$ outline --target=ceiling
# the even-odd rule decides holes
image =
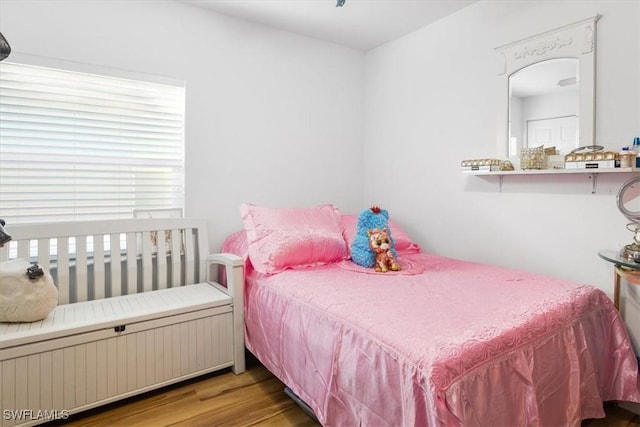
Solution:
[[[230,16],[343,45],[360,50],[366,51],[412,32],[476,2],[478,0],[347,0],[342,7],[336,7],[336,0],[177,0],[182,2]]]
[[[534,96],[565,92],[578,92],[577,82],[579,65],[578,59],[574,58],[560,58],[556,59],[543,61],[528,66],[511,75],[510,80],[511,95],[522,98]]]

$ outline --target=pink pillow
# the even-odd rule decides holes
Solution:
[[[396,251],[417,253],[421,251],[420,246],[411,239],[405,231],[396,223],[393,220],[389,219],[389,226],[394,243]],[[342,215],[341,219],[343,234],[349,248],[350,248],[353,243],[357,231],[358,215]]]
[[[235,232],[225,238],[221,250],[222,253],[229,253],[234,254],[246,260],[248,257],[248,244],[246,236],[246,232],[244,229]]]
[[[264,274],[274,274],[287,269],[320,265],[348,259],[350,253],[343,237],[339,210],[332,205],[324,205],[311,208],[274,208],[262,207],[251,204],[244,204],[241,208],[241,216],[247,236],[249,260],[256,270]]]
[[[220,252],[234,254],[242,258],[244,262],[244,272],[246,277],[253,268],[249,259],[248,250],[248,245],[246,231],[243,229],[229,235],[224,241]]]

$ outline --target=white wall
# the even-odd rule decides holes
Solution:
[[[361,204],[361,156],[363,140],[363,89],[364,53],[355,50],[225,17],[199,8],[170,1],[29,1],[0,0],[0,28],[15,53],[41,56],[164,76],[186,81],[186,215],[208,218],[212,248],[218,248],[225,235],[241,227],[238,207],[243,201],[279,206],[305,206],[331,202],[346,210],[357,210]]]
[[[592,181],[588,175],[505,177],[500,193],[497,178],[463,175],[459,168],[461,159],[497,157],[498,105],[498,61],[493,48],[601,13],[597,31],[597,54],[596,143],[615,150],[631,143],[633,136],[640,134],[640,12],[640,1],[482,1],[423,29],[367,53],[365,85],[365,165],[385,163],[387,172],[383,180],[377,168],[364,168],[364,204],[380,204],[429,251],[448,256],[517,268],[571,279],[595,285],[613,296],[613,267],[596,256],[601,248],[617,249],[631,242],[633,236],[625,229],[626,221],[615,206],[618,188],[634,174],[598,175],[596,193],[591,195]],[[636,339],[640,339],[640,324],[630,322],[629,326]],[[628,319],[640,318],[629,314]]]
[[[389,209],[392,216],[407,228],[427,250],[440,254],[524,269],[592,283],[612,295],[612,266],[599,259],[596,252],[602,248],[616,249],[631,242],[632,235],[625,228],[626,220],[616,209],[615,196],[618,189],[632,174],[598,176],[596,195],[592,193],[590,176],[505,177],[500,193],[497,178],[462,175],[459,168],[461,159],[497,157],[498,104],[498,60],[495,47],[601,13],[597,31],[597,143],[618,150],[640,132],[639,69],[640,36],[639,1],[482,1],[434,24],[366,53],[365,165],[386,162],[388,172],[382,180],[377,169],[365,169],[364,204],[377,203]]]
[[[522,110],[523,124],[528,120],[539,120],[566,116],[577,115],[579,108],[577,94],[574,92],[562,92],[558,93],[541,95],[522,98]]]
[[[461,159],[495,156],[498,121],[498,64],[494,47],[600,13],[597,40],[597,142],[616,150],[640,133],[640,6],[637,1],[482,1],[451,16],[366,54],[336,45],[247,23],[172,1],[0,1],[0,28],[17,53],[45,56],[182,79],[187,82],[186,214],[209,219],[211,244],[216,248],[226,234],[240,227],[238,205],[246,200],[275,206],[335,203],[345,212],[356,213],[373,202],[385,207],[428,251],[472,260],[516,267],[592,283],[611,294],[612,268],[595,255],[600,248],[618,248],[632,239],[615,204],[615,193],[628,176],[599,176],[595,195],[588,176],[505,177],[501,193],[496,179],[462,175],[458,169]]]

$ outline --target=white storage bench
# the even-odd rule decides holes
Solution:
[[[31,323],[0,323],[0,407],[2,411],[1,426],[35,425],[209,372],[229,367],[237,374],[245,370],[243,329],[242,259],[230,254],[209,254],[206,224],[203,220],[181,219],[137,219],[123,220],[5,226],[13,240],[0,249],[0,262],[17,257],[36,262],[51,273],[58,288],[59,304],[45,320]],[[225,287],[213,280],[220,271],[224,272]]]

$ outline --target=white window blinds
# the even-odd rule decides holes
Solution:
[[[81,73],[12,63],[4,61],[0,65],[0,217],[11,223],[24,223],[100,219],[131,218],[134,210],[151,210],[183,207],[184,183],[184,87]]]

